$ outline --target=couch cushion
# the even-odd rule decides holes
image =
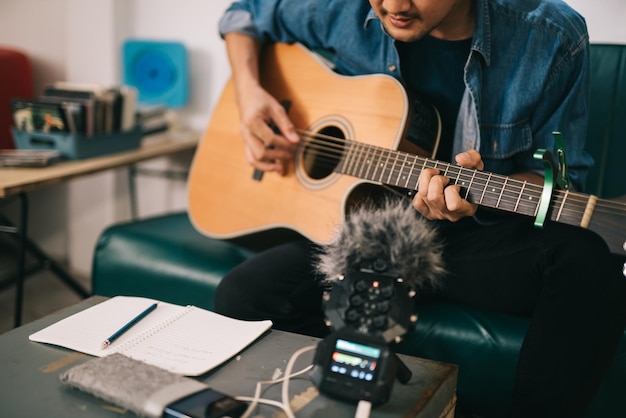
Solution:
[[[485,418],[497,418],[506,416],[511,396],[519,351],[529,323],[526,318],[444,303],[423,304],[417,307],[418,320],[415,331],[406,335],[404,340],[397,348],[397,352],[459,365],[459,373],[457,394],[464,407]],[[590,418],[616,416],[617,411],[622,410],[621,399],[626,381],[626,329],[615,358],[586,416]],[[584,338],[584,329],[579,338]]]
[[[96,245],[93,263],[92,288],[94,294],[106,296],[123,295],[140,295],[179,304],[191,304],[208,309],[213,309],[214,292],[218,282],[227,272],[253,254],[242,247],[225,241],[209,239],[196,231],[190,222],[186,213],[176,213],[133,222],[121,223],[110,227],[102,233]]]
[[[399,352],[411,355],[460,365],[457,393],[464,407],[486,417],[498,417],[505,416],[510,401],[519,350],[529,323],[528,319],[459,306],[452,304],[433,303],[417,306],[418,321],[415,332],[409,333],[398,347]]]

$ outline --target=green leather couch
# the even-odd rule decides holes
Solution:
[[[93,264],[93,293],[104,296],[125,295],[145,296],[181,304],[192,304],[209,309],[213,308],[214,289],[225,273],[255,252],[238,244],[208,238],[196,232],[185,213],[175,213],[143,220],[113,225],[103,232],[96,246]],[[398,348],[399,352],[459,364],[458,396],[477,416],[503,418],[509,402],[518,353],[529,321],[525,318],[499,314],[447,304],[432,304],[418,307],[419,320],[416,331],[410,334]],[[587,192],[608,198],[626,195],[622,161],[626,151],[626,46],[606,45],[592,45],[592,68],[591,123],[589,131],[588,150],[596,158],[596,166],[589,179]],[[588,417],[626,416],[626,408],[622,400],[626,386],[626,333],[614,363],[589,412]]]

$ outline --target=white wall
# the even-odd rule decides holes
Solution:
[[[566,0],[566,2],[586,18],[591,42],[594,43],[626,43],[626,1],[622,0]]]
[[[191,92],[189,105],[180,112],[180,118],[189,127],[202,131],[208,122],[212,108],[229,73],[223,45],[217,34],[217,20],[231,0],[0,0],[0,45],[16,47],[28,53],[33,63],[36,93],[47,83],[61,80],[109,83],[119,82],[121,77],[120,50],[122,41],[130,37],[161,40],[175,40],[183,42],[190,51]],[[107,225],[130,218],[126,172],[120,170],[91,176],[30,194],[30,233],[49,251],[57,257],[66,258],[74,270],[87,275],[91,267],[91,259],[96,238]],[[626,2],[622,0],[567,0],[570,4],[586,17],[592,42],[609,42],[626,43]],[[160,179],[141,178],[139,184],[139,209],[142,216],[186,208],[185,185]],[[162,160],[149,164],[158,167],[185,167],[190,159]]]

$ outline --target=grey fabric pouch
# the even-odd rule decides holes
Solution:
[[[157,418],[161,416],[165,407],[173,402],[191,394],[198,392],[208,387],[206,384],[190,378],[178,375],[157,367],[130,358],[121,354],[116,353],[108,356],[94,359],[73,367],[60,375],[61,383],[85,392],[129,410],[142,417]]]

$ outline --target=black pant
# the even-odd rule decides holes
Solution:
[[[439,222],[440,235],[444,242],[444,259],[447,272],[441,289],[420,294],[417,300],[446,301],[530,318],[530,324],[520,354],[511,410],[511,417],[577,417],[583,415],[612,359],[626,324],[626,283],[619,260],[610,254],[603,240],[590,231],[551,222],[542,229],[533,227],[531,219],[517,217],[488,227],[480,226],[470,219],[455,223]],[[312,255],[320,248],[303,239],[272,248],[245,262],[225,277],[217,288],[216,311],[229,316],[245,319],[271,319],[277,329],[319,336],[327,335],[321,304],[322,289],[314,267]]]

